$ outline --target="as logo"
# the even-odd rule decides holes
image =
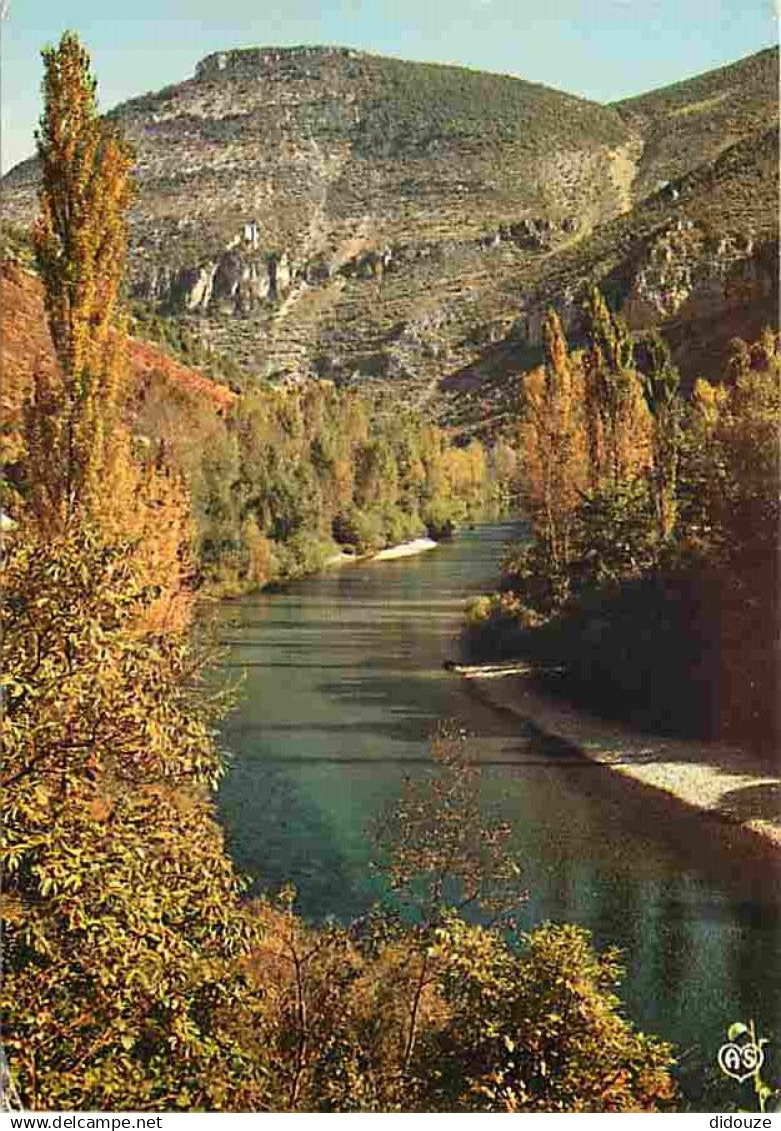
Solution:
[[[729,1027],[728,1034],[729,1042],[720,1047],[717,1057],[719,1066],[724,1074],[741,1083],[759,1071],[764,1061],[763,1041],[757,1041],[753,1033],[743,1023],[737,1023]],[[745,1035],[747,1039],[738,1043],[738,1039]]]

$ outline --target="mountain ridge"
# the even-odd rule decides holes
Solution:
[[[453,375],[472,369],[479,384],[480,359],[505,340],[516,341],[505,376],[538,346],[538,326],[546,303],[572,306],[585,282],[636,275],[615,289],[618,305],[637,299],[638,278],[657,270],[639,261],[633,230],[644,233],[648,254],[678,256],[670,243],[655,252],[650,229],[664,242],[664,225],[692,225],[675,300],[681,308],[687,270],[700,287],[725,273],[727,265],[708,251],[709,227],[734,226],[744,260],[776,234],[774,175],[762,156],[777,112],[778,49],[770,49],[666,88],[606,106],[519,78],[440,64],[409,63],[344,47],[244,48],[206,55],[190,79],[128,101],[111,112],[136,147],[140,195],[131,217],[131,282],[134,299],[181,319],[203,342],[236,359],[257,377],[316,376],[377,383],[446,419]],[[35,161],[13,170],[3,180],[6,216],[27,223],[34,211]],[[740,212],[719,187],[719,170],[733,151],[746,169],[726,174],[734,200],[743,200],[742,177],[755,195]],[[670,301],[655,298],[659,323],[669,316]]]

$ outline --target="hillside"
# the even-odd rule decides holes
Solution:
[[[491,431],[516,409],[518,386],[511,375],[540,361],[543,316],[552,305],[558,310],[570,340],[577,345],[581,332],[581,299],[588,285],[597,283],[635,332],[658,326],[667,339],[687,384],[699,376],[720,376],[732,338],[756,339],[765,325],[778,325],[779,293],[778,267],[779,249],[777,216],[779,148],[775,129],[735,144],[714,161],[679,179],[675,195],[663,190],[642,201],[629,212],[597,228],[581,241],[507,285],[505,300],[509,306],[514,282],[517,287],[516,315],[506,333],[479,350],[466,366],[444,378],[440,386],[441,416],[456,427],[472,426],[484,416]]]
[[[336,47],[242,49],[206,57],[186,82],[132,100],[112,112],[136,146],[140,194],[132,216],[131,287],[136,303],[176,318],[203,344],[236,360],[257,378],[312,373],[342,382],[367,381],[456,425],[501,413],[506,379],[536,357],[543,309],[555,300],[575,334],[580,290],[586,281],[604,281],[638,326],[680,320],[696,302],[714,318],[742,275],[754,277],[764,310],[773,302],[773,284],[766,279],[767,246],[777,235],[777,50],[766,51],[713,73],[610,107],[511,77],[384,58]],[[30,160],[4,178],[6,220],[28,224],[35,210],[36,162]]]
[[[675,181],[698,166],[715,159],[742,139],[762,131],[778,118],[779,53],[773,48],[726,66],[674,85],[614,104],[629,126],[642,134],[644,141],[635,188],[639,196],[654,192],[662,182]]]

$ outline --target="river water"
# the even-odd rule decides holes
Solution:
[[[712,1073],[711,1102],[719,1095],[714,1059],[729,1022],[753,1018],[781,1055],[781,880],[777,859],[734,830],[691,812],[535,736],[522,722],[481,702],[470,685],[442,668],[443,661],[458,656],[458,636],[465,600],[496,585],[502,548],[514,528],[507,523],[481,526],[420,557],[341,567],[270,593],[224,603],[219,615],[229,674],[245,673],[240,706],[223,725],[223,740],[235,757],[219,795],[220,813],[235,861],[261,888],[275,889],[288,879],[297,885],[301,912],[315,920],[333,915],[346,921],[365,910],[375,894],[365,871],[370,849],[365,827],[375,813],[397,795],[405,773],[424,773],[430,765],[428,738],[440,719],[457,719],[471,733],[470,756],[482,763],[485,802],[513,821],[528,895],[521,917],[530,927],[546,919],[579,923],[593,931],[596,944],[616,943],[623,949],[627,975],[622,991],[629,1015],[643,1027],[675,1041],[693,1083]],[[753,1106],[745,1085],[742,1106]]]

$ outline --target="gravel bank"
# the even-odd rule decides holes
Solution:
[[[352,554],[341,552],[334,555],[325,561],[325,566],[330,566],[371,561],[381,561],[398,559],[416,555],[436,548],[438,543],[428,538],[421,538],[389,547],[373,554]]]
[[[429,538],[420,538],[412,541],[400,544],[383,550],[374,555],[371,560],[376,561],[381,561],[397,559],[416,555],[436,548],[439,543]]]
[[[563,740],[591,759],[614,768],[617,772],[668,794],[689,805],[749,829],[781,849],[781,779],[734,746],[648,735],[590,716],[563,701],[545,694],[533,681],[531,668],[526,664],[504,665],[455,666],[455,670],[464,678],[473,681],[483,699],[532,723],[545,733]]]

